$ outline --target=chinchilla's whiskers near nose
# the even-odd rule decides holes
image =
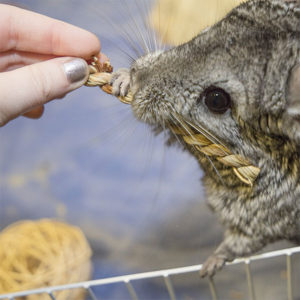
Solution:
[[[128,24],[125,25],[127,26],[121,26],[121,28],[114,23],[110,20],[106,21],[109,23],[110,23],[113,28],[114,28],[115,32],[119,32],[121,33],[120,37],[129,48],[130,49],[135,53],[135,55],[137,58],[143,56],[144,52],[145,52],[145,48],[140,44],[139,40],[132,36],[132,32],[130,29],[130,25]]]
[[[134,34],[134,38],[138,41],[144,52],[143,51],[143,55],[150,53],[150,47],[147,43],[146,38],[138,21],[139,17],[138,19],[137,16],[132,14],[131,8],[128,5],[127,0],[123,1],[123,5],[125,6],[126,12],[130,18],[128,23],[127,24],[128,28],[129,27],[131,33]],[[142,16],[141,16],[142,18],[144,17]]]
[[[135,0],[136,5],[139,10],[140,14],[140,16],[143,16],[143,22],[145,31],[146,29],[148,44],[151,51],[151,52],[155,51],[162,50],[162,47],[158,45],[158,39],[155,31],[151,26],[151,24],[154,24],[153,20],[152,7],[153,1],[147,0]]]
[[[155,193],[151,202],[152,204],[152,210],[158,202],[159,197],[162,190],[163,183],[165,176],[164,176],[166,164],[166,145],[164,142],[163,146],[163,150],[161,156],[161,162],[159,165],[159,167],[157,179],[157,185],[155,189]],[[165,119],[162,118],[161,123],[163,130],[163,141],[166,141],[166,123]]]
[[[166,47],[166,44],[163,43],[166,32],[164,31],[165,32],[162,31],[161,26],[161,20],[160,22],[161,14],[160,10],[161,6],[161,1],[156,1],[155,5],[158,7],[158,14],[156,14],[149,10],[149,23],[152,24],[153,27],[151,33],[152,31],[152,38],[154,42],[155,46],[155,51],[165,51]],[[154,29],[155,19],[156,16],[158,19],[158,28]]]
[[[196,125],[185,119],[183,120],[189,125],[196,131],[201,134],[214,144],[219,144],[223,146],[225,148],[227,148],[219,139],[209,132],[209,131],[199,124]],[[222,150],[226,156],[226,154],[229,154]]]
[[[204,154],[207,160],[209,161],[215,172],[224,186],[225,186],[225,183],[222,177],[222,176],[213,162],[207,154]]]
[[[126,47],[123,48],[121,52],[125,54],[135,61],[136,59],[144,54],[144,50],[141,46],[137,38],[132,35],[132,32],[127,24],[128,16],[124,15],[124,7],[121,5],[124,3],[119,0],[115,1],[109,1],[109,3],[99,6],[96,2],[96,0],[90,2],[90,9],[91,13],[95,14],[99,21],[99,25],[112,30],[106,31],[109,32],[105,38],[115,45],[113,41],[117,39],[122,41],[122,42]],[[105,37],[102,32],[101,38],[102,44],[104,46],[103,40]],[[114,14],[111,14],[113,10]],[[119,23],[121,19],[121,24]],[[122,9],[119,7],[123,7]],[[131,53],[127,52],[130,51]]]
[[[171,137],[172,135],[183,148],[184,146],[184,144],[182,140],[180,139],[179,138],[177,134],[175,134],[175,133],[172,129],[173,127],[177,127],[178,125],[178,124],[174,119],[172,115],[169,116],[171,117],[169,121],[170,121],[170,124],[169,124],[171,128],[170,129]]]
[[[142,28],[138,31],[143,35],[143,40],[146,44],[148,51],[149,49],[148,53],[153,52],[155,52],[159,50],[162,50],[163,47],[161,41],[158,44],[158,38],[154,29],[151,25],[154,24],[153,20],[152,7],[153,1],[149,0],[135,0],[135,4],[137,9],[138,14],[132,17],[135,24],[142,24]],[[139,19],[139,22],[135,21]],[[139,26],[135,28],[139,29]]]
[[[156,41],[158,45],[158,50],[160,50],[165,51],[170,45],[171,44],[167,45],[168,42],[165,42],[168,40],[167,37],[169,33],[169,30],[172,25],[173,20],[172,17],[173,13],[166,14],[165,12],[163,15],[163,22],[161,22],[161,2],[163,1],[156,1],[156,13],[152,13],[151,16],[151,21],[150,19],[151,24],[155,24],[156,22],[156,30],[153,30]],[[158,18],[157,22],[154,18]],[[159,33],[159,37],[158,38],[157,32]]]
[[[149,1],[141,0],[141,2],[139,2],[136,0],[135,1],[139,6],[139,8],[141,4],[138,3],[142,3],[142,4],[145,9],[144,18],[143,17],[144,28],[146,29],[148,41],[150,46],[151,52],[155,52],[159,50],[157,46],[157,41],[156,37],[155,32],[151,27],[151,9],[149,4],[150,2]]]
[[[111,43],[129,58],[131,64],[138,58],[152,52],[155,52],[159,50],[165,50],[161,40],[157,37],[156,32],[152,26],[153,22],[151,20],[153,17],[152,8],[153,0],[136,0],[132,1],[126,0],[113,0],[100,6],[96,4],[96,0],[95,0],[90,3],[91,8],[90,11],[98,16],[99,22],[104,23],[103,26],[112,28],[112,34],[107,34],[106,39],[109,39]],[[123,45],[119,46],[114,42],[117,38]],[[104,44],[105,36],[102,33],[101,39],[103,46]],[[113,11],[113,16],[111,13]]]
[[[132,136],[135,129],[137,125],[134,119],[133,119],[130,111],[121,114],[124,116],[122,117],[121,118],[119,113],[116,113],[115,116],[111,117],[106,116],[110,119],[106,121],[102,119],[103,123],[106,124],[110,124],[110,125],[106,127],[101,129],[101,130],[97,136],[97,138],[102,140],[102,142],[106,142],[113,143],[113,142],[122,143],[122,139],[127,140],[131,136]],[[115,125],[112,125],[112,119],[115,119]]]
[[[168,24],[167,29],[164,30],[163,34],[161,34],[162,33],[161,22],[161,2],[159,1],[157,2],[158,8],[158,31],[159,33],[160,31],[160,36],[159,38],[155,30],[153,30],[155,39],[157,44],[157,49],[160,50],[165,51],[166,49],[166,43],[164,42],[166,39],[166,34],[167,34],[170,22],[170,15],[172,14],[169,14],[168,19]],[[152,15],[153,21],[152,19],[152,23],[154,23],[154,15]]]
[[[177,113],[170,113],[171,117],[175,126],[175,128],[179,126],[178,125],[180,126],[181,130],[183,130],[185,136],[190,136],[193,140],[194,138],[191,131],[185,123],[178,117]],[[171,128],[171,132],[175,135],[178,140],[180,140],[183,147],[185,146],[185,143],[179,139],[177,134]],[[194,151],[197,151],[196,147],[192,143],[191,147],[192,147]]]
[[[191,128],[190,129],[191,124],[190,121],[187,125],[187,122],[183,119],[176,113],[173,113],[171,114],[175,120],[177,124],[175,125],[178,125],[179,124],[181,129],[185,134],[185,135],[189,137],[196,142],[198,141],[195,138]],[[206,158],[212,166],[217,175],[223,184],[225,185],[224,181],[221,174],[220,173],[214,163],[211,159],[207,154],[203,153],[204,154]],[[198,150],[195,146],[196,145],[189,145],[192,146],[195,151],[199,151]],[[198,129],[198,132],[203,135],[205,136],[202,131]],[[212,143],[213,141],[208,138]]]
[[[112,147],[112,149],[116,149],[116,151],[122,151],[119,146],[119,143],[122,143],[122,139],[128,140],[128,136],[132,135],[131,132],[137,124],[133,118],[131,112],[120,107],[120,105],[115,105],[113,104],[109,106],[99,106],[99,111],[102,110],[101,118],[101,122],[93,121],[93,123],[97,128],[97,133],[91,135],[84,139],[79,139],[78,144],[74,145],[72,151],[81,151],[84,149],[97,149],[102,147],[106,145],[118,144],[118,147]],[[97,108],[93,112],[98,116],[96,120],[99,120],[99,113]],[[94,118],[94,114],[89,113],[90,118]],[[116,109],[119,107],[120,109]]]
[[[150,173],[155,172],[155,167],[158,166],[159,170],[159,174],[163,174],[164,162],[164,151],[162,154],[162,158],[158,157],[159,161],[162,160],[162,164],[152,163],[155,162],[157,158],[157,154],[161,152],[156,152],[155,142],[154,144],[155,133],[149,129],[147,124],[139,123],[140,128],[144,133],[144,137],[141,142],[138,143],[137,147],[135,147],[135,161],[139,161],[138,165],[139,173],[130,195],[130,199],[127,199],[130,201],[132,197],[136,198],[136,197],[140,198],[144,196],[144,190],[145,186],[149,187],[149,180],[153,181],[151,185],[152,187],[151,192],[154,191],[150,198],[149,205],[149,214],[152,210],[153,206],[157,203],[157,199],[159,195],[161,187],[162,175],[157,176],[148,178],[149,174],[149,169],[151,169]]]
[[[188,136],[192,137],[192,133],[186,123],[184,122],[183,121],[180,116],[176,113],[171,112],[171,113],[173,117],[184,131],[185,131]]]
[[[173,114],[171,114],[174,119],[175,119],[175,123],[177,126],[180,125],[181,131],[182,129],[185,134],[185,136],[189,137],[193,140],[195,141],[195,145],[197,141],[194,136],[192,130],[180,116],[176,113]],[[216,171],[219,176],[219,173],[216,168],[215,166],[209,157],[205,154],[206,157],[210,162],[213,166]],[[194,151],[198,151],[198,150],[194,144],[190,144]],[[176,136],[176,133],[175,134]]]
[[[123,2],[124,8],[126,12],[127,17],[129,16],[128,28],[130,28],[130,32],[126,35],[131,35],[138,42],[140,47],[144,50],[143,54],[147,54],[155,51],[162,50],[162,43],[158,44],[158,39],[155,30],[151,26],[151,19],[153,15],[151,14],[152,6],[153,1],[149,0],[135,0],[133,5],[129,6],[127,0]],[[132,12],[132,6],[135,6],[133,10]]]
[[[113,40],[109,40],[109,44],[110,43],[122,53],[125,55],[128,60],[129,60],[130,64],[133,64],[136,60],[137,55],[136,57],[135,57],[127,51],[123,50],[125,49],[123,48],[119,45]],[[107,40],[107,38],[103,37],[105,38],[101,38],[102,45],[103,44],[105,44]]]

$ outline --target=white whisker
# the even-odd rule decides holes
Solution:
[[[132,37],[131,30],[130,33],[127,30],[127,24],[124,26],[116,25],[119,23],[114,21],[111,16],[108,19],[107,15],[103,9],[103,7],[99,8],[99,6],[91,4],[91,12],[95,13],[98,16],[100,16],[100,18],[105,24],[109,24],[110,28],[111,26],[115,32],[117,32],[121,33],[120,37],[131,50],[135,53],[136,57],[139,57],[143,55],[143,51],[141,46],[137,41],[137,40]],[[121,19],[126,20],[129,18],[125,15],[121,15]],[[118,14],[120,14],[123,12],[119,9],[115,9]]]
[[[109,40],[110,43],[126,56],[127,59],[129,59],[131,65],[132,64],[136,61],[136,58],[135,58],[130,54],[122,48],[113,40]],[[101,39],[103,44],[105,44],[105,40],[107,40],[107,38],[103,38]]]
[[[139,40],[141,45],[144,50],[144,54],[146,54],[150,53],[150,50],[142,32],[136,20],[135,16],[132,15],[131,10],[126,1],[124,1],[125,4],[127,8],[127,12],[134,26],[132,27],[130,23],[129,25],[131,30],[134,34],[137,39]]]
[[[146,31],[146,36],[148,41],[148,45],[151,53],[154,49],[153,48],[153,44],[151,38],[151,29],[147,21],[147,19],[150,14],[150,9],[147,4],[147,1],[142,1],[142,5],[136,0],[135,1],[136,7],[137,7],[139,12],[142,19],[142,22]],[[144,12],[143,10],[144,7]],[[149,1],[148,2],[149,4]]]
[[[180,116],[176,113],[171,115],[177,120],[177,121],[181,126],[188,134],[192,139],[195,139],[192,134],[191,134],[189,130],[186,130],[187,126],[183,123],[187,121],[183,121]],[[223,180],[221,175],[217,169],[215,165],[211,159],[208,155],[202,152],[205,156],[212,166],[217,175],[220,179],[223,185],[225,185],[224,180]],[[201,130],[200,133],[201,134],[202,134]],[[194,147],[196,146],[191,145]],[[190,123],[189,125],[191,126]]]
[[[200,125],[196,125],[185,119],[184,120],[185,122],[201,134],[203,135],[209,140],[213,143],[215,144],[219,144],[223,146],[225,148],[227,148],[221,141]],[[227,155],[228,153],[224,151],[224,150],[220,148],[224,153],[225,154]]]
[[[172,114],[174,113],[171,113],[172,115],[179,124],[191,138],[195,140],[195,138],[193,136],[193,131],[192,133],[187,125],[186,127],[185,121],[184,123],[180,116],[176,113]]]
[[[172,134],[183,148],[185,148],[185,143],[179,138],[177,134],[172,131],[172,128],[170,131]],[[178,126],[178,122],[175,119],[171,113],[170,117],[171,115],[171,122],[176,126]],[[195,146],[194,145],[190,145],[195,149],[196,150]]]

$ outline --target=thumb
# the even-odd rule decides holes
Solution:
[[[83,85],[87,80],[89,73],[89,69],[87,64],[83,59],[66,57],[60,57],[24,67],[8,72],[0,73],[0,90],[1,94],[0,103],[0,126],[4,125],[9,121],[20,115],[25,113],[38,106],[40,106],[51,100],[61,97],[67,93]]]

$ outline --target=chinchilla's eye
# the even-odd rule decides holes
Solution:
[[[214,113],[221,114],[225,113],[231,106],[231,99],[228,93],[227,93],[222,89],[217,87],[211,86],[205,90],[202,96],[202,98],[208,109]]]

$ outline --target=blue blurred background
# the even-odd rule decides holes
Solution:
[[[34,121],[21,117],[1,128],[0,133],[0,225],[2,229],[9,224],[21,219],[57,218],[78,226],[83,230],[93,248],[94,273],[93,278],[99,278],[116,275],[201,262],[184,255],[179,260],[177,248],[173,257],[164,254],[163,243],[183,244],[177,241],[176,231],[183,233],[181,237],[185,241],[187,236],[185,227],[191,217],[189,212],[184,212],[188,207],[201,205],[202,188],[200,182],[201,174],[195,160],[177,149],[164,147],[164,136],[155,137],[148,127],[137,122],[134,118],[129,107],[121,103],[115,98],[107,95],[97,88],[82,87],[61,100],[54,101],[46,105],[46,110],[42,119]],[[124,41],[124,34],[120,28],[130,28],[129,24],[136,15],[135,22],[140,22],[141,11],[135,1],[124,1],[36,0],[14,1],[4,3],[12,4],[71,23],[93,32],[100,38],[103,52],[109,57],[114,68],[129,67],[129,59],[120,49],[133,55]],[[173,236],[164,235],[163,227],[172,232]]]
[[[0,229],[13,222],[24,219],[56,218],[78,226],[83,230],[93,248],[94,279],[118,275],[201,263],[221,240],[222,232],[215,217],[211,214],[205,204],[205,197],[201,183],[202,172],[193,158],[175,147],[169,148],[164,145],[164,135],[155,136],[146,125],[138,123],[134,118],[129,107],[96,88],[83,87],[61,100],[54,101],[46,105],[46,110],[42,119],[34,121],[21,117],[8,124],[0,130]],[[4,2],[14,4],[79,26],[95,33],[102,41],[102,51],[109,57],[114,68],[129,67],[128,57],[121,51],[131,52],[124,39],[123,27],[130,33],[130,24],[134,18],[140,25],[140,30],[144,30],[141,21],[141,10],[136,1],[126,1],[34,0]],[[177,280],[177,292],[185,299],[208,299],[208,286],[195,275]],[[144,299],[168,299],[162,282],[149,282],[135,286]],[[224,271],[219,285],[230,286],[230,291],[239,291],[231,295],[239,295],[243,298],[246,292],[246,284],[239,282],[243,270],[236,267],[235,275],[230,276]],[[127,290],[111,287],[103,287],[96,290],[103,299],[128,299]],[[229,291],[223,299],[231,299]],[[146,9],[151,3],[140,5]]]

